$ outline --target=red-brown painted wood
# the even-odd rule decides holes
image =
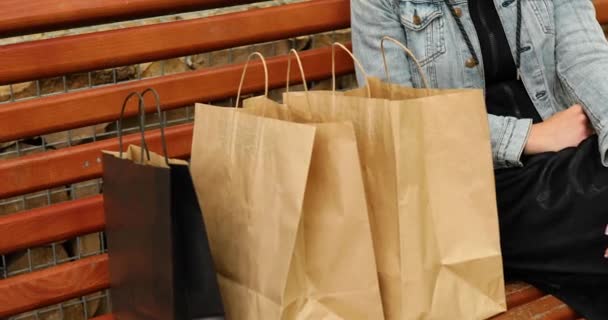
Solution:
[[[507,312],[492,319],[495,320],[519,320],[523,319],[530,320],[575,320],[579,318],[576,313],[561,301],[553,296],[546,296],[515,308],[511,309]]]
[[[0,161],[0,198],[5,198],[34,191],[96,178],[100,177],[102,172],[101,150],[118,150],[118,139],[110,139],[93,143],[36,154],[8,160]],[[169,156],[173,158],[182,158],[188,156],[191,148],[192,134],[192,124],[169,127],[165,130]],[[146,132],[146,139],[150,150],[157,152],[161,150],[160,130]],[[140,144],[140,135],[138,133],[125,136],[123,142],[125,147],[130,144]]]
[[[56,241],[69,239],[77,236],[103,230],[105,226],[105,218],[103,206],[103,197],[99,195],[88,198],[62,203],[7,216],[0,217],[0,254],[4,254],[49,243]]]
[[[140,91],[145,88],[152,87],[158,91],[162,99],[163,110],[181,107],[202,101],[212,101],[235,96],[244,64],[231,65],[205,69],[93,89],[35,99],[4,105],[0,108],[0,143],[21,138],[117,120],[123,99],[132,91]],[[300,53],[308,80],[320,80],[331,76],[331,51],[328,47]],[[270,86],[275,88],[284,86],[287,66],[287,56],[268,58]],[[264,85],[263,70],[260,62],[256,60],[250,64],[246,81],[244,85],[244,92],[249,93],[262,90]],[[336,70],[339,75],[353,72],[353,62],[342,50],[336,50]],[[300,82],[299,75],[295,63],[291,73],[293,83]],[[133,115],[136,108],[131,108],[127,115]],[[152,100],[149,100],[149,111],[153,110]]]
[[[0,85],[67,74],[84,71],[95,70],[169,58],[251,44],[345,28],[349,27],[349,0],[314,0],[299,3],[189,20],[63,37],[4,46],[0,46]]]
[[[608,24],[608,0],[594,0],[594,3],[596,8],[597,18],[601,25],[602,24]]]
[[[533,301],[537,299],[541,298],[546,295],[541,291],[534,287],[526,283],[520,282],[515,282],[510,284],[506,287],[506,291],[507,303],[508,309],[512,309],[519,306]]]
[[[178,13],[224,7],[261,1],[225,0],[132,0],[128,1],[122,0],[50,0],[1,0],[0,5],[0,11],[3,15],[0,21],[0,37],[4,37],[50,31],[90,25]]]
[[[95,292],[109,287],[108,256],[104,254],[64,264],[39,271],[6,279],[0,281],[0,317],[5,317],[61,302]]]

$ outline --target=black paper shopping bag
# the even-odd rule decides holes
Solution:
[[[187,162],[168,158],[161,116],[161,129],[164,157],[149,151],[145,142],[144,131],[143,96],[149,92],[157,97],[157,109],[160,113],[158,94],[152,88],[141,93],[131,93],[123,103],[119,125],[119,136],[120,152],[103,152],[103,188],[109,256],[112,307],[114,315],[121,320],[140,320],[223,319],[223,308],[200,207],[194,189]],[[142,137],[141,147],[131,145],[122,153],[122,138],[120,134],[125,107],[132,96],[139,98],[140,126]]]

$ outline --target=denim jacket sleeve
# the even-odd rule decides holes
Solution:
[[[582,105],[598,135],[599,147],[603,166],[608,166],[607,152],[608,146],[608,43],[600,26],[596,19],[595,9],[591,0],[554,0],[556,43],[555,53],[557,64],[557,73],[561,82],[566,88],[572,99]]]
[[[383,36],[387,35],[407,44],[406,37],[407,37],[395,8],[395,0],[351,0],[351,12],[353,47],[355,55],[360,61],[368,74],[386,80],[380,49],[380,41]],[[532,123],[531,119],[519,119],[512,117],[507,117],[488,115],[489,124],[491,135],[491,142],[493,158],[495,168],[514,167],[522,165],[520,158],[527,140]],[[394,46],[386,45],[386,54],[391,76],[391,81],[407,86],[412,86],[412,82],[409,64],[404,62],[408,59],[403,51]],[[359,84],[363,85],[365,80],[362,73],[358,70],[357,75]]]

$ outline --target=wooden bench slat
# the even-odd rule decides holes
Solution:
[[[109,277],[108,258],[107,253],[64,264],[39,271],[6,279],[0,281],[0,317],[9,316],[83,296],[109,287]]]
[[[0,21],[0,37],[5,37],[64,29],[134,19],[222,7],[257,2],[262,0],[252,1],[234,0],[230,1],[216,0],[133,0],[129,1],[119,0],[30,0],[26,1],[18,0],[2,0],[0,4],[0,12],[4,13]]]
[[[41,153],[0,162],[0,181],[3,181],[0,191],[0,198],[13,196],[39,190],[100,177],[102,172],[101,150],[118,150],[118,139],[109,139],[93,143]],[[193,124],[172,126],[166,130],[166,134],[169,156],[173,158],[183,158],[190,154]],[[146,139],[151,150],[157,152],[161,149],[160,130],[146,131]],[[128,144],[140,144],[140,133],[125,135],[124,142],[125,149]]]
[[[7,216],[0,217],[0,255],[57,241],[69,239],[81,235],[104,230],[105,220],[102,195],[62,203]]]
[[[515,282],[508,285],[506,289],[507,302],[508,310],[530,302],[545,296],[543,292],[532,286],[526,283],[520,282]]]
[[[164,110],[181,107],[202,101],[212,101],[235,96],[244,64],[231,65],[205,69],[92,89],[24,101],[3,105],[0,109],[0,142],[4,142],[32,136],[112,121],[118,118],[120,105],[129,92],[154,86],[161,96]],[[331,76],[331,48],[320,48],[300,53],[308,81],[324,79]],[[287,56],[268,58],[270,86],[276,88],[284,85],[287,66]],[[263,89],[263,71],[261,63],[257,60],[250,64],[243,92],[249,93]],[[337,74],[346,74],[353,71],[353,61],[339,49],[336,53],[336,66]],[[291,74],[294,82],[300,82],[299,71],[294,63]],[[133,115],[136,109],[132,109],[127,115]],[[154,109],[151,102],[149,111]],[[150,103],[152,97],[148,96]]]
[[[600,24],[608,24],[608,0],[594,0],[594,4],[596,9],[597,17],[598,20]]]
[[[245,45],[334,30],[349,27],[349,0],[313,0],[304,2],[197,19],[63,37],[4,46],[0,47],[0,85],[85,71],[95,70],[169,58]]]
[[[546,296],[518,307],[511,309],[507,312],[492,319],[493,320],[517,320],[521,319],[544,320],[575,320],[579,318],[576,313],[560,300],[552,296]]]

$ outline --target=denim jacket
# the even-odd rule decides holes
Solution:
[[[607,166],[608,134],[608,43],[596,18],[594,6],[591,0],[494,0],[512,52],[515,58],[516,39],[517,1],[522,1],[521,66],[521,78],[534,105],[544,119],[577,103],[582,105],[597,133],[603,163]],[[431,86],[439,88],[484,88],[483,60],[478,66],[467,66],[466,62],[471,55],[450,10],[443,0],[351,0],[351,9],[354,52],[369,75],[385,78],[380,49],[380,39],[387,34],[407,45],[419,60]],[[531,120],[489,115],[493,156],[495,168],[515,167],[523,165],[520,160],[532,124]],[[421,87],[422,81],[412,62],[401,49],[387,41],[385,45],[392,81],[408,86]],[[466,0],[451,0],[455,7],[480,59],[481,51],[476,31],[470,16]],[[363,79],[359,71],[358,76],[360,85]]]

